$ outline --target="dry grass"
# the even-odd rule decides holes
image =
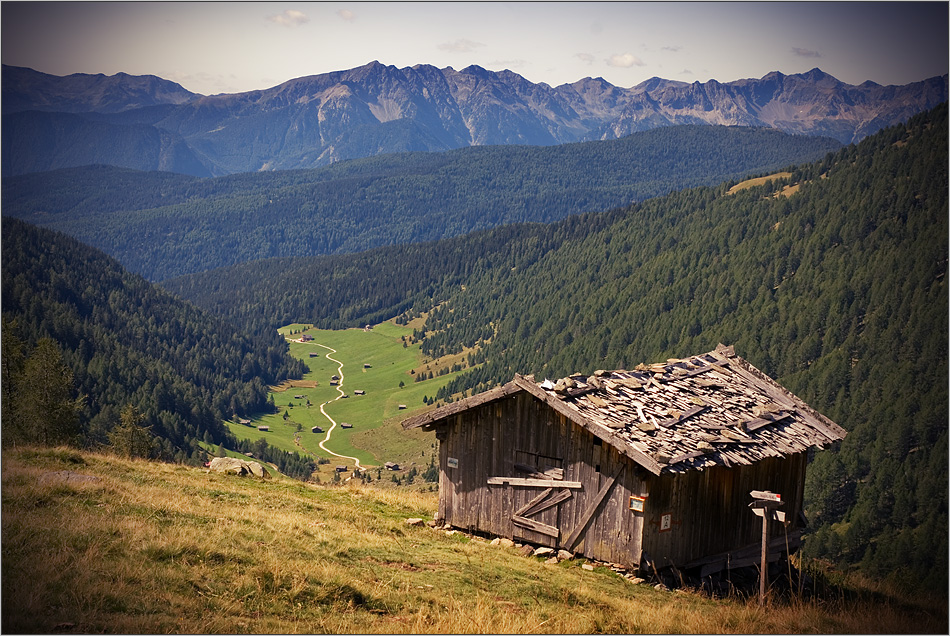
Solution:
[[[588,573],[576,561],[552,565],[460,535],[405,525],[406,517],[431,517],[436,505],[434,494],[356,486],[322,488],[282,479],[265,482],[208,474],[203,470],[58,449],[5,452],[2,465],[2,627],[4,632],[253,633],[552,633],[947,632],[946,606],[931,607],[875,593],[860,601],[838,599],[774,605],[766,610],[742,600],[714,600],[689,592],[663,592],[630,583],[603,568]],[[92,482],[63,482],[46,476],[62,469],[98,478]]]
[[[314,388],[320,384],[316,381],[310,380],[286,380],[279,384],[270,387],[270,390],[277,393],[284,392],[292,388]]]
[[[467,368],[467,359],[469,355],[478,352],[479,347],[463,347],[462,351],[460,352],[432,359],[428,358],[424,358],[420,364],[410,372],[411,374],[426,373],[430,372],[436,377],[441,370],[449,372],[453,365],[460,364],[463,368]]]
[[[789,172],[780,172],[769,175],[746,180],[731,187],[726,193],[730,195],[745,189],[762,185],[774,180],[781,179],[787,179],[793,175]],[[793,186],[786,186],[785,190],[787,190]],[[795,190],[797,192],[797,186],[794,186]]]

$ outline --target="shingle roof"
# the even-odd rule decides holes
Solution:
[[[844,439],[846,432],[737,355],[731,347],[718,346],[716,350],[688,358],[637,367],[634,371],[596,371],[592,376],[574,375],[554,382],[516,375],[509,384],[404,421],[404,428],[436,426],[457,412],[525,390],[655,474],[753,463],[765,458],[786,456]]]

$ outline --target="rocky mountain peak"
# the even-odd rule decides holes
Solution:
[[[64,113],[97,112],[97,132],[78,130],[93,125],[85,119],[33,118],[30,126],[4,127],[11,137],[7,148],[32,148],[31,140],[47,125],[75,132],[75,139],[97,138],[103,126],[135,123],[158,130],[165,145],[180,156],[201,156],[205,173],[218,174],[255,170],[316,167],[336,160],[409,150],[438,151],[470,145],[507,144],[549,145],[597,139],[612,139],[655,127],[685,124],[766,126],[797,134],[826,135],[848,144],[947,100],[947,76],[900,87],[882,87],[870,81],[853,87],[816,68],[793,76],[774,71],[757,80],[686,82],[653,77],[629,89],[615,86],[598,76],[555,87],[533,82],[510,70],[494,71],[472,64],[459,71],[422,64],[401,69],[375,60],[356,68],[294,79],[269,89],[202,98],[160,78],[127,75],[58,77],[15,67],[3,67],[3,112],[9,114],[40,110]],[[49,157],[36,156],[32,149],[28,171],[75,165],[86,155],[64,136],[64,148],[51,149]],[[108,163],[107,150],[101,151],[95,161]],[[162,104],[161,112],[142,108]],[[17,166],[15,156],[3,166]],[[101,115],[124,113],[121,119]]]

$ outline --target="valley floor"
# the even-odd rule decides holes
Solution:
[[[459,372],[448,372],[428,378],[428,373],[446,366],[443,361],[424,358],[418,344],[404,346],[404,339],[412,335],[410,328],[387,322],[366,329],[322,330],[303,324],[286,325],[279,330],[288,342],[291,355],[304,361],[311,370],[303,378],[272,388],[271,395],[278,409],[277,414],[259,414],[246,420],[226,423],[238,439],[250,440],[265,439],[270,446],[311,457],[325,458],[330,462],[318,466],[316,478],[322,481],[331,479],[337,466],[347,466],[348,471],[373,467],[372,476],[378,476],[378,468],[390,461],[402,466],[401,475],[414,465],[420,472],[431,462],[435,439],[433,435],[416,431],[404,432],[399,423],[411,414],[427,407],[423,400],[434,395]]]

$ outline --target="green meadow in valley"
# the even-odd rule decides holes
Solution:
[[[332,473],[336,465],[346,465],[352,470],[352,458],[358,458],[362,467],[379,467],[389,460],[407,466],[412,464],[427,465],[435,438],[431,435],[402,432],[399,422],[426,405],[423,400],[432,396],[460,372],[448,372],[417,382],[416,377],[424,376],[445,366],[421,355],[419,343],[409,344],[414,329],[388,322],[365,329],[323,330],[302,324],[287,325],[278,331],[289,340],[290,354],[304,361],[311,369],[302,378],[272,388],[271,396],[277,408],[277,414],[262,414],[246,419],[248,424],[232,421],[226,422],[232,433],[240,439],[254,440],[264,438],[272,447],[328,459],[330,464],[317,466],[324,473]],[[334,422],[338,423],[325,447],[343,458],[332,455],[319,446]],[[332,378],[340,375],[342,363],[342,382],[334,386]],[[303,334],[311,335],[312,341],[298,342]],[[312,433],[314,427],[322,428],[322,433]],[[353,428],[340,428],[344,422]]]

